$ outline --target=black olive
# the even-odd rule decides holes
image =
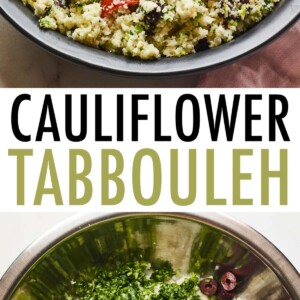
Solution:
[[[157,8],[156,8],[145,15],[144,20],[145,24],[148,26],[146,30],[146,34],[149,35],[153,34],[154,28],[155,30],[156,25],[161,18],[163,14],[162,11],[163,7],[158,3],[159,11],[157,11]]]
[[[57,0],[58,7],[59,6],[65,8],[68,6],[69,6],[70,2],[70,0]]]
[[[231,300],[233,299],[235,295],[232,291],[227,291],[223,289],[225,288],[221,287],[218,290],[217,295],[218,299],[223,300]]]
[[[234,290],[237,284],[236,276],[233,273],[229,272],[225,272],[221,277],[221,283],[225,291],[230,291]]]
[[[217,290],[218,286],[217,281],[212,278],[207,278],[202,280],[201,279],[199,286],[201,291],[204,295],[211,296],[215,294]]]
[[[202,38],[204,39],[199,40],[197,44],[196,44],[194,48],[196,52],[200,52],[201,51],[207,50],[209,47],[207,38]]]

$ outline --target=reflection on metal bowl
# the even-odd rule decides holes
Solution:
[[[63,294],[69,290],[71,280],[80,273],[96,265],[103,266],[116,259],[126,262],[142,257],[144,261],[166,260],[170,262],[174,268],[186,273],[194,271],[202,277],[217,276],[220,271],[224,272],[234,270],[244,276],[236,292],[237,299],[250,300],[275,300],[300,299],[300,281],[299,274],[288,261],[274,246],[258,233],[246,225],[224,215],[216,214],[146,213],[127,213],[125,214],[88,214],[78,215],[63,223],[38,240],[22,253],[5,274],[0,283],[0,299],[64,299]]]

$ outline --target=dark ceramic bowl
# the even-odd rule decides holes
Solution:
[[[282,0],[275,11],[261,22],[245,33],[231,42],[215,48],[180,58],[165,58],[155,61],[143,61],[109,53],[80,44],[69,39],[57,32],[47,31],[40,29],[36,18],[28,8],[24,6],[20,0],[1,0],[1,6],[0,11],[13,25],[31,39],[47,50],[59,56],[90,67],[97,68],[119,74],[127,75],[150,76],[161,76],[179,74],[193,73],[217,67],[234,61],[245,55],[250,53],[271,41],[277,37],[299,18],[300,14],[300,0]]]

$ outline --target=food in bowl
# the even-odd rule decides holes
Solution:
[[[29,5],[39,19],[40,27],[47,29],[56,30],[76,41],[111,52],[139,58],[143,60],[157,59],[161,57],[179,57],[209,48],[215,47],[232,40],[236,36],[244,32],[271,12],[280,0],[22,0],[24,4]]]
[[[160,257],[153,257],[154,252],[150,249],[154,247],[155,251],[165,244],[159,243],[155,234],[151,234],[151,247],[142,248],[138,247],[144,238],[140,235],[151,224],[139,224],[138,233],[134,233],[134,229],[128,222],[124,233],[124,224],[117,222],[114,228],[123,238],[118,239],[119,246],[106,249],[108,243],[102,239],[92,237],[93,243],[101,251],[102,255],[94,253],[95,249],[85,246],[86,240],[78,237],[74,239],[84,248],[84,257],[90,261],[87,265],[83,262],[82,253],[75,251],[72,255],[69,251],[77,248],[76,242],[66,246],[62,252],[66,256],[67,261],[56,262],[54,270],[47,263],[53,263],[52,257],[29,276],[14,296],[12,300],[43,300],[49,299],[76,300],[170,300],[234,300],[241,299],[240,294],[254,274],[261,270],[257,259],[247,251],[240,251],[236,247],[235,251],[239,258],[238,260],[231,260],[234,254],[231,240],[221,240],[221,235],[204,227],[194,232],[191,253],[185,248],[183,239],[181,239],[183,244],[173,245],[177,250],[176,254],[180,256],[180,251],[184,251],[180,260],[190,259],[188,265],[178,264],[174,258],[164,259]],[[166,226],[159,223],[155,224],[158,231],[164,231],[171,226],[176,228],[175,224],[171,223]],[[188,238],[191,233],[187,228],[181,228]],[[49,272],[56,277],[53,286],[53,279],[49,279]],[[75,267],[73,259],[79,262],[79,267]],[[33,297],[28,295],[29,290]],[[134,248],[128,249],[128,245]],[[61,254],[57,258],[61,259]],[[61,277],[58,281],[57,276]]]
[[[200,290],[198,286],[199,278],[194,274],[190,274],[184,277],[180,274],[176,274],[171,265],[167,262],[163,262],[153,266],[152,263],[135,261],[131,263],[124,263],[109,269],[98,268],[95,275],[88,274],[84,274],[72,281],[72,288],[70,292],[65,295],[65,299],[69,300],[78,299],[103,299],[107,300],[122,299],[145,300],[143,299],[156,300],[162,299],[193,300],[200,300]]]
[[[170,262],[166,261],[157,261],[153,263],[142,261],[135,261],[128,263],[122,263],[109,268],[94,268],[93,271],[81,272],[81,275],[71,281],[71,287],[69,291],[65,293],[64,299],[69,300],[81,299],[82,300],[130,300],[168,300],[172,299],[181,300],[207,300],[211,299],[220,300],[225,300],[238,299],[235,295],[236,286],[241,284],[241,281],[237,282],[237,277],[231,272],[225,272],[219,279],[220,283],[212,277],[201,278],[199,274],[193,273],[184,274],[179,270],[174,270]]]
[[[47,234],[32,245],[18,258],[1,279],[0,284],[0,299],[25,300],[73,299],[85,299],[84,296],[73,295],[80,284],[84,292],[86,286],[94,292],[99,282],[98,274],[116,277],[125,267],[130,269],[125,276],[139,280],[155,273],[153,280],[163,281],[165,285],[170,280],[164,279],[165,274],[169,274],[166,278],[176,272],[176,278],[181,277],[181,281],[172,286],[174,290],[181,289],[180,285],[186,280],[191,283],[190,291],[197,291],[202,299],[219,300],[245,300],[249,299],[264,300],[300,299],[299,274],[280,252],[255,231],[238,222],[219,214],[203,214],[155,213],[145,214],[141,213],[109,214],[99,217],[99,213],[93,214],[79,214]],[[145,269],[132,277],[136,269]],[[161,300],[181,299],[177,297],[160,299]],[[101,299],[101,295],[93,299],[87,295],[89,300]],[[133,299],[125,295],[123,299]],[[127,283],[127,278],[123,277]]]

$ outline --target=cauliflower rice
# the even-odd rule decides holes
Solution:
[[[231,40],[258,22],[272,11],[279,0],[140,0],[134,5],[128,0],[110,0],[112,5],[104,8],[102,0],[22,0],[24,4],[30,6],[38,18],[41,28],[56,30],[74,40],[96,48],[104,49],[109,52],[117,53],[132,57],[138,57],[144,60],[155,59],[162,57],[179,57],[209,48],[214,47]],[[104,14],[105,9],[109,11]]]

